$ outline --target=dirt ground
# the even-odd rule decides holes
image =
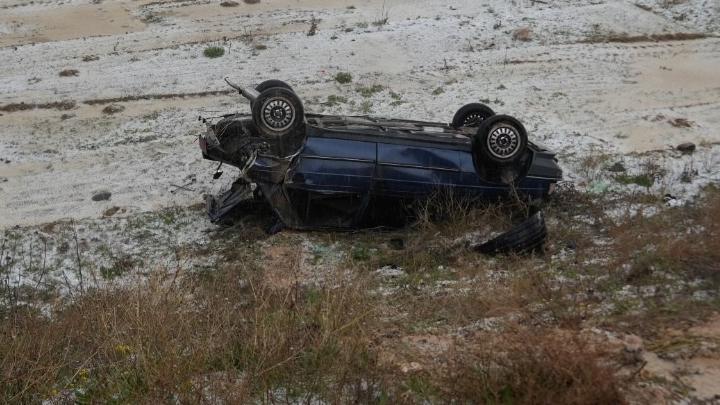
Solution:
[[[520,117],[533,140],[556,151],[566,180],[582,192],[628,196],[643,193],[684,206],[720,182],[720,2],[713,0],[563,0],[550,2],[491,0],[262,0],[254,5],[240,0],[235,7],[223,7],[218,0],[3,0],[0,5],[0,232],[27,252],[35,252],[49,236],[71,240],[85,248],[84,258],[105,264],[132,263],[137,255],[151,271],[207,266],[222,256],[212,247],[218,231],[199,210],[204,194],[222,191],[234,180],[232,168],[213,182],[214,163],[201,159],[196,136],[206,130],[198,118],[249,110],[248,104],[224,85],[225,76],[249,85],[273,78],[288,81],[303,99],[306,110],[318,113],[361,114],[447,122],[463,104],[482,101],[498,112]],[[718,315],[685,330],[667,329],[669,350],[654,339],[650,348],[642,343],[638,374],[692,387],[692,398],[713,402],[719,396],[720,364],[717,359]],[[293,235],[261,243],[270,284],[278,288],[313,278],[316,268],[288,275],[283,271],[289,262],[312,262],[325,254],[330,268],[354,253],[336,252],[337,245],[318,252],[316,236]],[[415,346],[437,358],[447,348],[445,337],[426,337],[423,331],[398,339],[398,345]],[[69,268],[80,261],[59,248],[42,259]],[[6,285],[41,285],[37,275],[10,274]],[[75,286],[83,280],[59,270],[46,276],[61,285]],[[634,347],[625,333],[608,337],[622,352]],[[207,46],[221,46],[225,52],[219,59],[202,56]],[[693,154],[680,153],[675,147],[688,141],[698,146]],[[352,73],[352,84],[340,84],[333,78],[340,72]],[[638,401],[653,403],[652,383]],[[94,202],[93,195],[110,191],[109,199]],[[683,350],[710,346],[707,352],[687,354]],[[383,89],[369,94],[361,89],[376,85]],[[202,251],[205,256],[195,257],[187,252]],[[408,361],[408,371],[421,366]],[[318,32],[307,35],[315,23]],[[675,342],[706,342],[702,345]]]

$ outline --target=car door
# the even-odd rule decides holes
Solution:
[[[286,184],[287,193],[298,215],[308,227],[344,227],[353,226],[361,221],[369,201],[376,164],[376,143],[371,141],[361,141],[338,138],[318,137],[309,137],[295,164],[291,170],[289,178],[291,181]]]
[[[309,137],[299,156],[290,178],[293,187],[300,187],[311,190],[329,193],[336,192],[368,193],[371,189],[377,154],[375,142],[322,137]]]
[[[460,173],[459,151],[431,146],[417,146],[402,144],[383,143],[379,142],[377,146],[377,166],[375,174],[374,192],[380,195],[415,198],[427,195],[439,189],[454,189],[459,179]]]

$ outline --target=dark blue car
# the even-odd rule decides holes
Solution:
[[[450,124],[359,116],[342,116],[305,114],[301,101],[288,84],[272,79],[250,90],[228,82],[250,101],[252,115],[227,115],[214,124],[208,124],[208,132],[199,139],[204,158],[239,167],[242,175],[228,192],[208,200],[210,218],[219,222],[240,203],[251,198],[267,201],[283,224],[294,229],[359,227],[381,211],[386,211],[387,203],[415,201],[441,191],[463,198],[495,199],[513,192],[531,198],[541,198],[551,193],[562,174],[553,153],[528,141],[526,130],[516,118],[496,114],[487,105],[470,104],[460,109]]]

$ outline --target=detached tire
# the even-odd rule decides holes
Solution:
[[[496,115],[482,121],[476,134],[473,139],[473,152],[480,161],[484,163],[488,162],[498,166],[510,167],[515,166],[519,163],[527,148],[528,140],[527,133],[521,122],[515,118],[507,115]]]
[[[472,127],[479,127],[483,121],[495,115],[495,112],[489,107],[480,103],[472,103],[464,106],[457,111],[452,121],[451,126],[455,128]]]
[[[547,236],[547,230],[543,213],[540,210],[529,217],[523,222],[517,225],[508,231],[484,243],[472,246],[470,247],[478,252],[490,255],[510,253],[526,253],[543,250],[542,249]]]
[[[287,83],[283,81],[279,80],[271,79],[273,80],[268,80],[264,81],[255,87],[255,89],[259,94],[266,90],[272,88],[284,88],[294,92],[293,88]]]
[[[283,87],[275,87],[263,90],[252,105],[252,117],[255,124],[262,135],[271,138],[277,139],[294,132],[299,129],[304,125],[304,109],[301,101],[297,95],[291,90]]]

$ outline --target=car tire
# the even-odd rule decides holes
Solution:
[[[484,243],[472,245],[472,249],[481,253],[491,255],[509,253],[526,253],[536,251],[541,251],[547,236],[547,230],[543,212],[539,210],[531,215],[523,222],[517,225],[508,231]]]
[[[507,115],[496,115],[484,120],[483,120],[476,134],[473,139],[473,151],[480,162],[490,162],[497,166],[506,167],[512,167],[520,162],[526,151],[528,142],[527,133],[521,122],[515,118]]]
[[[489,107],[480,103],[472,103],[464,106],[457,111],[453,118],[451,125],[453,128],[474,127],[478,127],[486,119],[495,115],[494,111]]]
[[[272,88],[284,88],[294,92],[294,89],[287,83],[280,80],[273,79],[264,81],[256,86],[255,89],[259,94],[266,90]]]
[[[286,88],[278,87],[263,90],[252,105],[252,114],[253,120],[257,128],[262,135],[271,138],[277,139],[281,138],[285,135],[293,133],[302,127],[305,121],[304,110],[301,100],[293,91]]]

